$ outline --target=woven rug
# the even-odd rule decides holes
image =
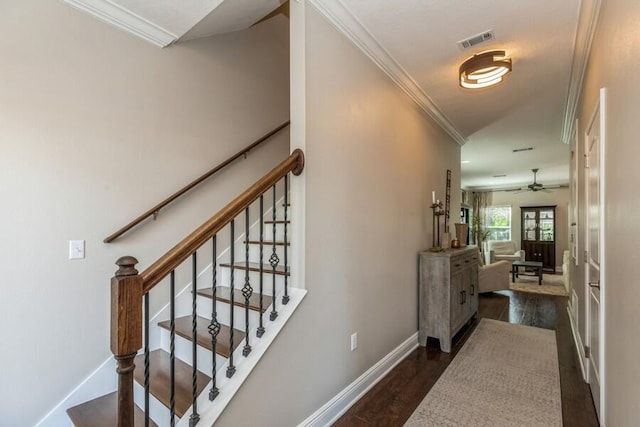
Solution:
[[[541,294],[564,296],[568,296],[563,280],[563,276],[554,274],[543,274],[542,286],[538,284],[538,276],[520,274],[515,283],[510,281],[510,289],[517,291]]]
[[[479,325],[406,423],[405,427],[427,426],[432,427],[543,427],[562,426],[562,415],[560,385],[555,331],[485,319],[481,319]]]

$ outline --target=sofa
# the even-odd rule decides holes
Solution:
[[[480,265],[478,268],[478,292],[483,293],[501,290],[508,290],[510,283],[510,276],[511,262],[506,260],[502,260],[486,265]]]
[[[489,265],[497,261],[504,260],[509,261],[510,264],[514,261],[525,261],[525,250],[518,250],[514,241],[501,241],[491,240],[484,243],[485,264]]]

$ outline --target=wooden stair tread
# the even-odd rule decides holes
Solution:
[[[264,224],[289,224],[292,222],[289,220],[275,220],[277,221],[270,220],[266,220],[265,219]]]
[[[216,289],[216,300],[221,301],[226,303],[230,303],[230,288],[222,286],[218,286]],[[254,287],[254,292],[249,299],[249,309],[256,311],[260,311],[259,295]],[[241,290],[236,288],[234,292],[234,305],[245,308],[245,300]],[[211,288],[206,288],[197,290],[197,294],[208,298],[212,298],[213,293]],[[263,313],[271,305],[272,301],[271,296],[263,295]]]
[[[211,320],[198,316],[197,319],[197,341],[198,345],[212,352],[211,336],[208,329]],[[221,325],[221,329],[217,337],[216,352],[222,356],[228,358],[231,354],[229,345],[230,329],[227,325]],[[190,341],[192,340],[192,316],[186,316],[175,319],[175,334]],[[235,328],[234,335],[234,351],[240,344],[246,335],[241,331]],[[158,325],[166,330],[170,330],[170,321],[166,320],[159,323]]]
[[[67,413],[75,427],[112,427],[117,425],[117,392],[111,393],[83,403],[67,409]],[[134,423],[135,427],[144,426],[144,411],[137,406],[134,407]],[[149,420],[149,425],[154,427],[158,426],[151,420]]]
[[[260,263],[249,263],[249,271],[260,272]],[[246,270],[246,262],[239,262],[234,264],[234,268],[237,270]],[[274,271],[270,264],[263,264],[263,269],[264,273],[270,274]],[[285,275],[285,270],[283,266],[280,265],[276,267],[276,274],[281,275]],[[220,266],[223,267],[231,267],[231,263],[221,263]],[[290,275],[290,272],[288,270],[287,275]]]
[[[273,246],[275,242],[271,241],[264,241],[262,242],[265,247],[268,246]],[[258,240],[251,240],[247,243],[252,244],[260,244],[260,241]],[[284,242],[280,241],[276,241],[275,244],[277,246],[283,246],[284,244]],[[288,246],[292,245],[291,244],[289,241],[285,244]]]
[[[150,393],[163,404],[168,408],[170,407],[170,354],[162,350],[155,350],[150,352]],[[192,378],[193,368],[175,357],[175,411],[177,416],[182,417],[192,404]],[[135,368],[134,377],[137,382],[144,387],[144,353],[135,357]],[[197,374],[197,394],[199,395],[205,388],[211,380],[210,377],[198,371]]]

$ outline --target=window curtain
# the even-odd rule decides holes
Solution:
[[[492,192],[471,192],[471,204],[473,208],[473,218],[471,222],[473,228],[472,237],[472,244],[475,244],[482,248],[481,241],[481,233],[484,228],[485,209],[492,204]]]
[[[471,205],[469,198],[470,194],[471,193],[465,190],[461,190],[461,202],[462,204]]]

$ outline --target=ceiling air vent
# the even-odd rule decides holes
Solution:
[[[528,151],[531,151],[535,148],[533,147],[526,147],[528,148],[524,148],[512,149],[513,153]]]
[[[488,30],[481,33],[468,38],[457,42],[458,47],[462,50],[465,50],[484,42],[494,39],[494,35],[493,30]]]

